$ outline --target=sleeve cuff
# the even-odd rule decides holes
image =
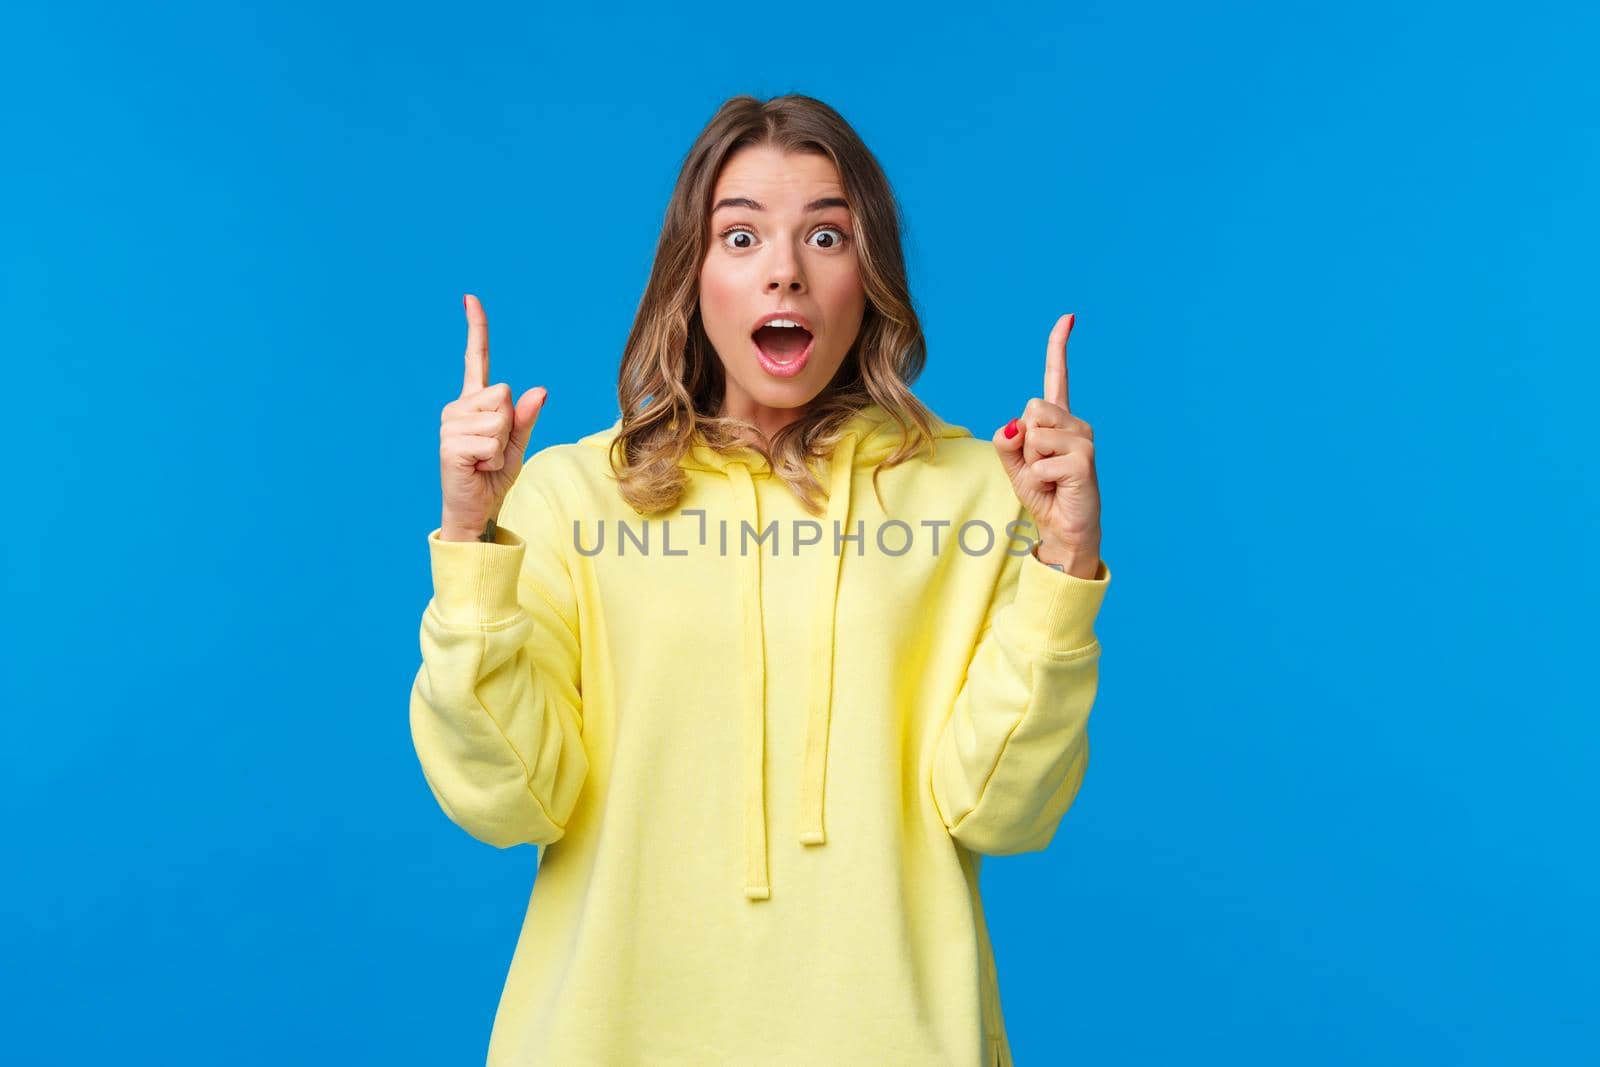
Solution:
[[[1111,573],[1103,558],[1100,562],[1094,578],[1088,579],[1058,571],[1029,554],[1022,562],[1013,607],[1014,622],[1023,640],[1032,647],[1049,651],[1075,651],[1096,641],[1093,625],[1109,585]]]
[[[494,542],[442,540],[439,527],[429,533],[428,541],[434,590],[432,605],[437,615],[445,622],[466,625],[502,622],[514,616],[519,609],[517,586],[526,546],[522,538],[505,527],[497,525]]]

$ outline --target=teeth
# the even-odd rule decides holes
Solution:
[[[800,323],[787,319],[774,319],[762,324],[764,326],[777,327],[800,328]]]

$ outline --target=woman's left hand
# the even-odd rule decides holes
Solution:
[[[1064,564],[1067,572],[1079,577],[1094,578],[1100,565],[1100,500],[1094,458],[1093,431],[1089,424],[1068,411],[1067,341],[1076,317],[1069,313],[1059,318],[1048,339],[1043,397],[1030,398],[1021,415],[996,432],[992,440],[1019,499],[1031,515],[1041,538],[1036,554],[1043,562]]]

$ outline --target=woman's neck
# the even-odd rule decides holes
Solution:
[[[740,419],[756,426],[766,441],[770,441],[780,429],[801,418],[807,410],[805,406],[794,408],[771,407],[759,404],[747,397],[725,396],[718,415]]]

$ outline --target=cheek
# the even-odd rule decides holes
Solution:
[[[736,281],[728,272],[708,263],[701,271],[699,279],[699,296],[702,319],[709,335],[717,336],[734,327],[739,319],[736,295],[738,288]]]
[[[864,288],[859,271],[853,263],[829,276],[823,296],[832,319],[853,321],[864,308],[866,300]]]

